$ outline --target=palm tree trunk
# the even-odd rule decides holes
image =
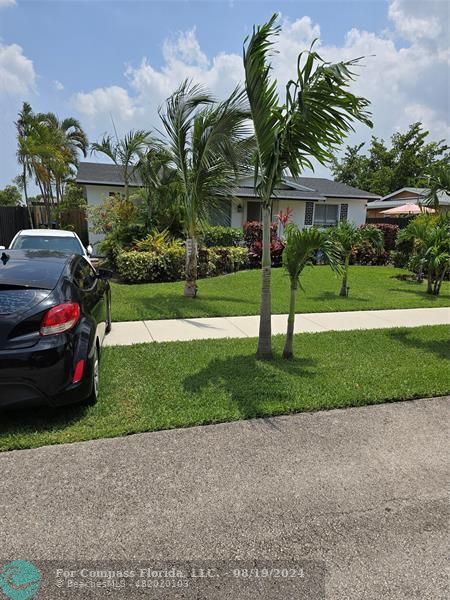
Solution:
[[[261,298],[259,336],[257,352],[257,358],[262,359],[273,359],[271,340],[271,267],[270,238],[271,237],[270,226],[271,213],[270,204],[266,202],[262,210],[263,214],[263,232],[262,255],[262,275]]]
[[[429,294],[433,294],[433,286],[432,284],[433,280],[432,275],[432,271],[430,267],[428,268],[427,279],[427,293]]]
[[[26,204],[29,218],[30,228],[33,229],[34,227],[31,208],[29,204],[27,185],[27,175],[26,165],[24,162],[23,168],[23,172],[22,176],[23,182],[23,187],[25,199]]]
[[[195,298],[197,294],[197,276],[198,278],[197,269],[197,241],[194,235],[186,239],[186,247],[185,280],[184,296]]]
[[[296,278],[295,280],[291,280],[290,303],[289,310],[286,339],[282,357],[286,359],[290,359],[294,357],[293,350],[293,341],[295,321],[296,298],[297,294],[298,282]]]
[[[348,276],[349,263],[350,257],[346,256],[344,265],[344,269],[342,283],[342,284],[339,296],[346,297],[348,296],[348,284],[347,286]]]
[[[436,291],[436,295],[439,295],[442,283],[445,277],[447,269],[445,267],[437,283]]]

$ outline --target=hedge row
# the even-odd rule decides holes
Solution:
[[[152,252],[133,251],[123,252],[117,258],[117,270],[121,279],[128,283],[136,283],[170,281],[182,280],[184,276],[185,262],[185,248],[171,248],[163,254]],[[198,277],[206,277],[231,273],[247,267],[248,263],[248,254],[246,248],[234,247],[213,247],[200,249],[198,257]]]

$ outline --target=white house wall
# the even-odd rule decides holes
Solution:
[[[327,200],[326,204],[334,204],[338,205],[343,204],[348,204],[348,213],[347,220],[352,222],[359,226],[366,222],[366,200],[338,198],[340,199]],[[300,228],[304,228],[306,201],[288,200],[275,200],[273,204],[273,214],[275,219],[276,215],[281,209],[284,213],[288,207],[292,212],[291,221],[297,224]],[[231,222],[232,227],[242,227],[247,220],[247,200],[232,201]],[[239,213],[238,209],[239,204],[242,209]],[[313,204],[320,203],[318,201]]]

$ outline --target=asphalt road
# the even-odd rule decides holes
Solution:
[[[297,598],[337,600],[439,600],[447,597],[445,576],[448,510],[446,487],[448,476],[447,450],[449,397],[191,428],[0,454],[0,566],[13,559],[33,560],[45,575],[37,598],[184,598],[188,599]],[[121,590],[111,587],[106,588],[68,589],[68,581],[93,581],[94,577],[80,575],[80,568],[111,570],[123,570],[156,565],[167,569],[179,560],[179,569],[210,568],[211,578],[190,579],[187,588],[135,589],[138,575],[130,576]],[[276,577],[281,566],[290,569],[290,580]],[[271,565],[275,561],[265,581],[255,576]],[[175,578],[159,573],[159,580],[175,585]],[[55,578],[55,568],[75,571]],[[238,569],[253,567],[252,579]],[[148,580],[144,572],[142,579],[155,586],[155,574]],[[320,589],[321,581],[326,584],[326,597]],[[57,595],[53,585],[61,586]]]

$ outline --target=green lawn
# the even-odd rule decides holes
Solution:
[[[113,320],[118,321],[153,319],[247,315],[259,314],[260,270],[251,270],[199,281],[199,296],[195,299],[183,298],[183,282],[130,285],[113,283]],[[426,284],[399,280],[394,276],[408,272],[390,267],[351,267],[349,279],[350,293],[348,298],[339,298],[340,281],[327,266],[308,268],[302,277],[304,291],[300,290],[297,305],[297,312],[320,312],[449,306],[450,283],[444,282],[439,298],[426,294]],[[273,313],[288,313],[289,281],[283,269],[273,269]]]
[[[38,409],[2,414],[0,421],[0,449],[5,450],[124,435],[131,433],[243,419],[252,417],[353,406],[445,394],[450,392],[449,330],[445,325],[420,328],[304,334],[296,336],[295,345],[299,357],[289,362],[280,358],[284,336],[274,337],[277,358],[269,363],[254,359],[255,339],[217,340],[152,344],[105,348],[101,362],[101,391],[99,403],[90,408],[68,407],[57,410]]]

